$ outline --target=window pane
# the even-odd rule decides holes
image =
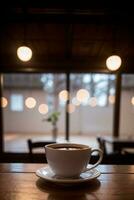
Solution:
[[[74,105],[73,112],[70,113],[70,132],[72,140],[76,135],[87,137],[92,136],[95,138],[94,136],[102,134],[103,135],[108,135],[112,134],[113,118],[113,107],[114,103],[115,87],[115,77],[114,75],[104,74],[97,74],[90,73],[86,74],[71,74],[70,80],[71,92],[70,90],[71,94],[70,93],[71,98],[70,103]],[[79,93],[79,92],[82,88],[83,89],[87,91],[89,95],[88,94],[86,98],[86,91],[84,95],[84,93]],[[86,140],[89,145],[90,141],[88,138],[87,140]],[[82,95],[80,96],[80,98],[78,94]]]
[[[11,111],[23,111],[23,96],[20,94],[12,94],[10,97],[11,105],[10,103],[11,107]]]
[[[134,75],[132,74],[124,74],[123,76],[122,74],[122,79],[121,96],[120,114],[120,135],[124,135],[129,136],[133,135],[134,125],[134,93]]]
[[[53,114],[59,111],[58,121],[56,121],[57,131],[57,139],[65,138],[65,105],[61,105],[59,99],[59,92],[66,89],[66,74],[54,74],[50,73],[46,74],[31,74],[4,74],[3,103],[4,129],[4,145],[5,151],[20,152],[27,152],[27,139],[40,140],[53,140],[55,136],[53,129],[54,129],[54,125],[52,121],[47,119]],[[20,112],[13,112],[15,111],[22,111]]]

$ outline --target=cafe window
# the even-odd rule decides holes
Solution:
[[[40,140],[53,140],[54,135],[53,128],[53,124],[48,119],[51,114],[55,112],[59,112],[60,114],[57,123],[57,130],[56,134],[57,140],[65,137],[65,111],[66,105],[61,106],[59,98],[59,94],[61,91],[66,89],[66,74],[39,73],[35,74],[29,73],[16,73],[12,74],[3,74],[3,97],[6,97],[8,101],[10,106],[3,108],[3,115],[4,137],[4,152],[28,152],[27,143],[27,139]]]
[[[73,105],[70,114],[70,134],[72,138],[75,135],[91,136],[95,136],[99,134],[108,135],[112,135],[113,117],[113,111],[115,95],[115,75],[94,73],[88,73],[84,74],[71,74],[70,77],[70,94],[71,98],[70,100],[70,104]]]
[[[48,120],[51,114],[58,111],[60,113],[57,124],[56,141],[64,141],[67,137],[67,132],[69,141],[74,137],[76,142],[83,142],[81,138],[87,136],[88,138],[86,142],[88,141],[89,137],[93,136],[95,141],[96,135],[112,135],[113,119],[113,112],[115,92],[115,75],[111,74],[97,73],[73,73],[69,74],[70,89],[67,92],[67,75],[63,73],[59,74],[53,73],[27,73],[17,74],[4,74],[3,89],[3,95],[9,100],[12,95],[20,94],[23,98],[23,110],[20,112],[13,112],[7,105],[6,109],[3,108],[4,139],[4,151],[21,152],[27,152],[27,139],[40,140],[52,140],[55,136],[53,130],[53,124]],[[68,113],[69,119],[69,124],[67,121],[66,111]],[[14,100],[13,101],[18,103],[17,97],[14,96]],[[78,138],[80,135],[80,141]]]

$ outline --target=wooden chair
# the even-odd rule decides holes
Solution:
[[[107,150],[105,141],[100,137],[98,135],[97,139],[99,146],[100,149],[102,150],[104,155],[118,155],[122,153],[119,152],[108,152],[108,150]]]
[[[105,142],[102,138],[98,136],[97,139],[99,146],[99,147],[103,152],[103,154],[107,154]]]
[[[55,141],[33,141],[30,139],[27,140],[27,141],[29,153],[30,162],[36,162],[40,161],[40,157],[42,158],[41,152],[35,153],[34,150],[36,149],[41,150],[39,149],[43,149],[44,153],[43,157],[44,155],[44,159],[45,158],[44,154],[45,156],[45,151],[44,149],[45,145],[56,143]],[[46,159],[45,160],[46,162]]]
[[[102,138],[98,136],[96,139],[97,139],[99,146],[100,150],[101,148],[103,152],[103,158],[102,163],[105,164],[126,164],[131,162],[131,161],[130,157],[126,156],[125,156],[119,152],[109,152],[107,151],[105,142]]]

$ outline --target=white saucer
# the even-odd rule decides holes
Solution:
[[[47,181],[60,184],[74,184],[78,183],[87,182],[97,178],[99,176],[100,176],[101,173],[96,169],[95,168],[91,170],[80,174],[80,177],[76,178],[62,178],[56,177],[49,167],[45,167],[41,168],[36,171],[36,175],[41,178],[42,178]]]

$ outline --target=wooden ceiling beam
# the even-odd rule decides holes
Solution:
[[[16,73],[14,72],[21,73],[31,73],[50,72],[60,73],[75,72],[75,73],[98,72],[109,73],[108,69],[106,67],[106,58],[104,57],[89,57],[88,59],[82,58],[76,58],[70,59],[62,58],[56,58],[44,59],[43,57],[41,61],[41,57],[35,60],[35,59],[32,60],[27,63],[23,63],[16,58],[17,59],[10,58],[8,55],[8,59],[2,59],[0,56],[0,68],[1,73],[10,73],[8,72]],[[134,73],[133,61],[133,57],[122,58],[122,65],[120,69],[121,73]]]
[[[127,12],[123,12],[123,13],[118,10],[119,11],[114,12],[108,9],[96,10],[98,9],[92,10],[88,9],[84,10],[74,9],[75,10],[59,9],[39,9],[25,8],[27,9],[27,13],[24,12],[24,8],[18,8],[14,9],[11,9],[3,11],[1,9],[0,16],[0,23],[25,23],[23,22],[31,23],[35,22],[50,23],[72,23],[99,24],[115,24],[126,25],[130,24],[131,25],[134,23],[132,14]]]

